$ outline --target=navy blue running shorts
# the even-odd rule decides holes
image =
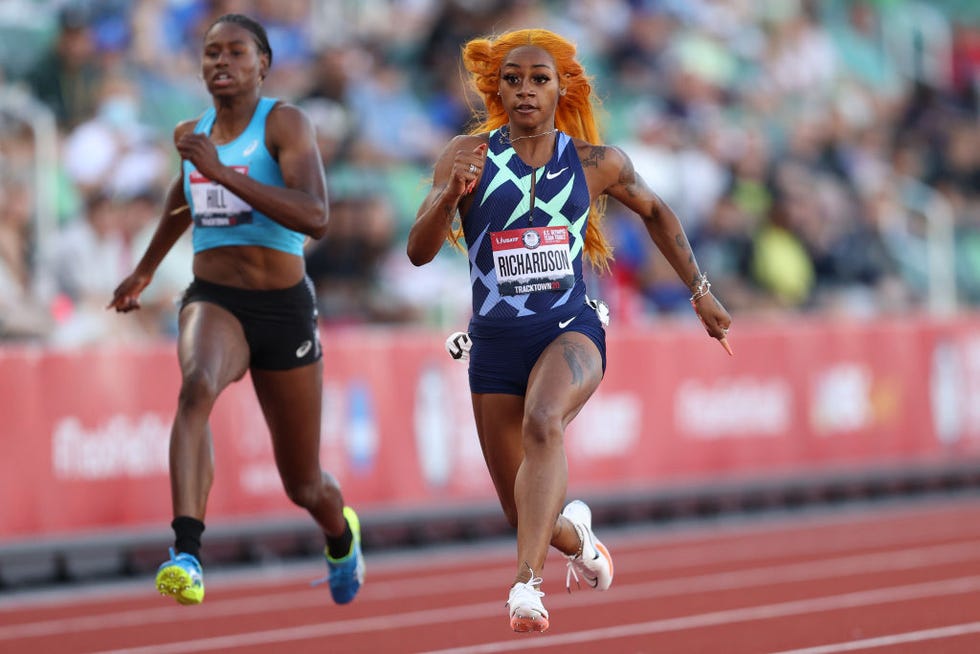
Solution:
[[[222,307],[234,315],[242,325],[250,351],[250,368],[269,370],[287,370],[308,365],[322,359],[318,328],[318,317],[313,286],[310,278],[306,278],[291,288],[268,290],[253,290],[221,285],[195,278],[186,290],[181,301],[181,309],[193,302],[209,302]]]
[[[468,328],[472,343],[469,361],[469,381],[471,393],[496,393],[522,396],[526,394],[530,372],[545,348],[564,332],[579,332],[590,338],[599,350],[604,373],[606,368],[606,353],[605,330],[593,307],[583,302],[577,312],[570,306],[564,314],[559,310],[550,312],[545,316],[532,316],[489,324],[477,319],[471,320]]]

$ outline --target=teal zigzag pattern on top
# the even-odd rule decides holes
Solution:
[[[496,165],[497,171],[492,180],[488,183],[481,201],[481,205],[485,203],[494,190],[507,183],[512,183],[522,191],[522,199],[505,222],[505,227],[510,228],[518,219],[527,214],[530,209],[530,176],[535,175],[535,184],[539,183],[546,170],[546,165],[534,170],[522,177],[517,175],[508,165],[512,157],[517,156],[513,148],[508,148],[499,153],[488,152],[488,156]],[[568,228],[573,242],[571,253],[572,257],[578,256],[584,246],[584,230],[587,223],[588,211],[571,221],[560,211],[570,196],[574,187],[574,175],[568,175],[568,181],[559,193],[546,202],[537,197],[534,207],[548,215],[548,226],[564,226]]]

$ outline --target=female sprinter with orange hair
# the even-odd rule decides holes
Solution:
[[[588,299],[582,273],[583,256],[600,269],[607,268],[612,251],[600,229],[602,196],[611,196],[640,216],[655,244],[692,291],[692,302],[709,335],[723,343],[732,318],[711,293],[706,276],[700,271],[677,216],[635,173],[629,157],[618,148],[601,145],[593,113],[594,97],[589,79],[576,57],[574,44],[547,30],[528,29],[472,40],[463,46],[463,62],[487,109],[480,124],[468,134],[454,136],[434,166],[432,186],[421,205],[408,239],[407,254],[416,266],[432,261],[447,236],[454,244],[465,238],[470,263],[473,306],[470,324],[469,383],[481,447],[505,515],[517,532],[518,569],[507,602],[511,627],[518,632],[546,631],[550,617],[542,602],[541,573],[550,544],[569,557],[566,585],[583,577],[591,587],[604,591],[612,584],[613,566],[610,554],[592,532],[590,508],[576,499],[562,509],[567,487],[567,465],[563,444],[564,430],[597,388],[605,371],[605,305]]]

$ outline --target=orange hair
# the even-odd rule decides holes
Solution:
[[[487,132],[505,125],[509,121],[501,99],[498,95],[501,63],[510,51],[520,46],[535,46],[549,53],[554,60],[560,83],[566,93],[559,99],[555,115],[555,127],[571,136],[598,145],[602,144],[595,117],[600,102],[593,92],[590,78],[576,57],[576,46],[563,37],[545,29],[524,29],[507,32],[495,37],[479,37],[468,42],[462,46],[462,62],[470,77],[470,82],[483,99],[485,110],[474,117],[480,122],[469,130],[470,135]],[[612,248],[599,226],[605,210],[604,195],[594,203],[590,210],[583,252],[598,270],[607,270],[612,256]],[[454,229],[450,238],[455,244],[463,234],[461,226]]]

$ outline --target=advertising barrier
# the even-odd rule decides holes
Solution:
[[[681,483],[877,467],[905,462],[951,462],[980,450],[980,319],[966,317],[940,322],[923,319],[850,323],[805,321],[775,324],[738,324],[729,337],[736,355],[731,358],[696,326],[612,327],[608,335],[608,370],[600,389],[565,433],[572,490],[611,493]],[[64,352],[12,347],[0,348],[0,436],[6,456],[0,461],[0,540],[169,523],[171,517],[167,469],[169,432],[180,382],[174,344]],[[324,372],[321,460],[357,507],[411,508],[494,498],[473,425],[465,362],[451,360],[443,346],[444,333],[360,328],[323,332]],[[275,468],[268,434],[247,376],[221,395],[212,416],[216,469],[208,520],[303,514],[286,499]]]

